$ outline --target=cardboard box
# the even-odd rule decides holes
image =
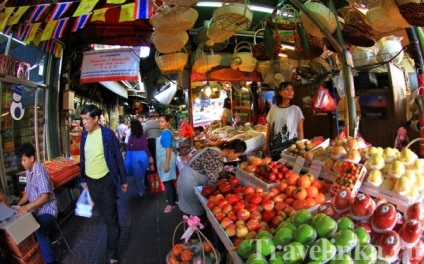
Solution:
[[[15,216],[11,219],[0,224],[0,229],[3,229],[12,239],[16,244],[20,243],[26,238],[37,230],[40,226],[31,213],[27,213],[21,216]]]

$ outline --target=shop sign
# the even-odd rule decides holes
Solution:
[[[86,83],[111,81],[120,81],[124,80],[129,81],[138,81],[139,77],[139,57],[132,49],[118,49],[114,50],[104,50],[84,52],[80,81],[81,84]]]

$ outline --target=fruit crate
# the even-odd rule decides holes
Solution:
[[[265,191],[267,191],[274,187],[278,186],[278,183],[267,183],[256,177],[255,175],[248,173],[241,169],[237,167],[236,170],[236,177],[240,180],[240,184],[243,185],[250,185],[254,187],[259,187],[263,189]]]
[[[351,182],[351,185],[354,185],[348,187],[351,191],[354,196],[357,194],[364,180],[367,170],[364,165],[352,163],[350,162],[345,162],[343,165],[341,170],[337,175],[337,177],[333,183],[333,184],[330,190],[331,195],[335,195],[338,191],[340,185],[348,184],[350,184],[345,182],[348,180],[346,177],[348,171],[352,169],[348,166],[352,166],[359,167],[359,170],[355,176],[354,182]]]
[[[21,242],[18,244],[16,244],[6,231],[2,229],[0,233],[1,234],[0,243],[0,247],[5,250],[7,254],[13,255],[19,257],[23,257],[31,251],[37,244],[33,234],[30,235]]]
[[[207,206],[207,199],[201,195],[201,191],[203,187],[199,186],[198,187],[194,187],[196,196],[197,196],[200,202],[206,211],[206,215],[214,230],[224,245],[228,252],[232,260],[232,264],[243,264],[244,262],[238,255],[234,250],[234,246],[232,242],[223,229],[217,220],[214,216],[211,211]]]
[[[42,255],[39,247],[38,244],[34,244],[36,245],[23,257],[19,257],[12,255],[8,256],[10,257],[10,263],[25,264],[36,264],[45,263],[42,257]]]

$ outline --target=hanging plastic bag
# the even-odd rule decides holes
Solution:
[[[321,86],[320,86],[316,92],[314,96],[311,101],[311,107],[315,112],[320,113],[331,112],[336,110],[336,105],[334,100],[331,96],[329,92],[325,87]]]
[[[336,88],[338,94],[340,98],[344,98],[345,96],[344,81],[343,74],[343,70],[340,70],[339,75],[332,77],[333,84]]]
[[[192,127],[188,122],[187,120],[183,120],[180,127],[179,134],[183,137],[187,139],[191,138],[194,132],[193,128]]]
[[[89,194],[88,189],[84,189],[81,194],[76,204],[75,214],[78,216],[86,217],[90,218],[92,215],[92,209],[93,211],[94,204]]]

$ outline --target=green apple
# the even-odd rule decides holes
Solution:
[[[276,246],[284,246],[288,244],[293,241],[293,230],[292,230],[288,228],[282,228],[276,232],[273,239]]]
[[[353,260],[354,258],[355,264],[373,264],[376,262],[377,258],[377,250],[374,245],[368,244],[359,244],[351,253]]]
[[[260,239],[256,239],[255,242],[256,249],[256,253],[260,253],[261,255],[266,257],[270,255],[271,255],[271,253],[275,251],[275,245],[272,239],[270,238],[262,238]]]
[[[345,216],[338,219],[337,222],[338,226],[337,231],[339,231],[343,229],[351,229],[353,230],[355,225],[352,219],[348,217]]]
[[[282,228],[288,228],[292,230],[293,231],[295,231],[297,227],[291,222],[289,221],[285,221],[283,222],[277,226],[276,230],[278,231],[279,230]]]
[[[302,210],[297,211],[294,215],[292,220],[294,225],[299,226],[303,224],[309,224],[312,218],[312,217],[311,213],[307,210],[306,209],[302,209]]]
[[[363,244],[369,244],[370,242],[370,234],[365,230],[366,229],[362,227],[358,227],[354,229],[355,234],[356,234],[358,239],[358,243]]]
[[[246,259],[252,254],[254,250],[254,246],[252,242],[252,240],[244,240],[240,242],[240,243],[237,247],[237,253],[241,258]]]
[[[338,226],[337,222],[334,219],[327,215],[323,214],[323,215],[316,219],[312,222],[313,224],[312,226],[316,229],[318,237],[323,238],[321,237],[325,237],[327,238],[333,236],[337,230]]]
[[[309,245],[314,242],[317,236],[317,233],[315,229],[311,226],[307,224],[301,224],[294,232],[294,236],[293,234],[294,241],[299,242],[304,245]]]
[[[255,238],[258,239],[267,238],[271,238],[271,240],[273,236],[272,235],[269,231],[265,230],[260,231],[258,234],[257,234]]]
[[[312,217],[310,225],[311,224],[312,226],[316,226],[316,222],[317,222],[325,216],[327,215],[323,213],[320,213],[316,214],[316,215]]]
[[[268,264],[268,262],[265,257],[258,253],[254,253],[250,255],[246,262],[246,264]]]
[[[345,254],[341,254],[340,256],[339,252],[329,263],[330,264],[354,264],[354,262],[353,260],[349,255]]]
[[[332,259],[336,254],[337,250],[335,246],[326,238],[319,238],[311,245],[308,252],[308,256],[310,260],[315,261],[322,263],[325,263]]]
[[[283,251],[279,251],[278,253],[277,251],[275,255],[271,255],[270,259],[269,260],[269,264],[285,264],[284,260],[283,259]]]
[[[306,250],[304,246],[301,243],[297,242],[293,242],[284,247],[282,257],[286,264],[294,264],[301,263],[304,259],[306,254]]]
[[[338,252],[342,252],[345,253],[350,252],[353,248],[357,246],[358,243],[358,239],[356,234],[353,230],[349,229],[342,229],[335,234],[332,240],[338,251]]]

